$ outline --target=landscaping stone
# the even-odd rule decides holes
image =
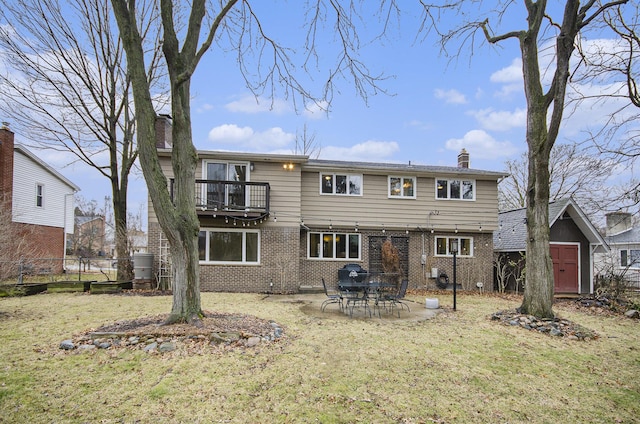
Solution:
[[[259,337],[255,337],[255,336],[247,339],[246,344],[247,347],[253,347],[259,344],[261,340]]]
[[[628,318],[640,318],[640,311],[633,309],[626,311],[624,315]]]
[[[547,334],[554,337],[565,337],[570,340],[588,340],[598,338],[598,335],[594,332],[568,320],[559,318],[551,319],[539,319],[531,315],[520,314],[515,310],[506,310],[494,313],[491,317],[492,320],[499,321],[506,325],[520,327],[529,331],[536,331]]]
[[[68,339],[61,342],[59,346],[61,348],[59,349],[67,350],[71,350],[75,349],[75,345],[72,340]]]
[[[157,349],[158,345],[158,343],[154,341],[154,342],[151,343],[144,348],[144,351],[147,352],[153,351]]]
[[[174,351],[176,348],[176,344],[172,342],[165,342],[161,344],[160,344],[158,348],[158,351],[162,353]]]

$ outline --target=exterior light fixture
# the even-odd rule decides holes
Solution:
[[[292,163],[286,163],[284,164],[283,165],[283,169],[290,171],[294,169],[294,164]]]

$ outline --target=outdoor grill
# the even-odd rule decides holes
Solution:
[[[365,280],[368,274],[369,273],[358,264],[345,264],[342,268],[338,270],[338,282],[350,281],[354,281],[361,282]],[[355,275],[353,274],[355,271]]]

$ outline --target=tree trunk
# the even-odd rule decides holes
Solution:
[[[179,56],[178,43],[165,29],[165,42],[163,46],[170,76],[173,126],[172,131],[173,140],[172,159],[174,174],[174,200],[170,197],[166,177],[161,168],[157,154],[155,129],[156,113],[154,109],[144,64],[144,55],[141,36],[137,29],[134,7],[125,0],[111,0],[127,57],[127,64],[131,80],[136,111],[136,122],[139,157],[151,201],[160,226],[168,240],[173,262],[173,276],[172,280],[173,300],[172,310],[167,322],[197,322],[202,314],[200,303],[198,248],[197,242],[199,226],[195,208],[195,171],[197,156],[191,138],[189,97],[190,93],[190,78],[177,78],[192,62],[185,63]],[[163,7],[171,4],[162,2]],[[198,37],[197,31],[193,36]]]
[[[190,80],[179,83],[171,80],[173,121],[172,134],[173,139],[172,162],[174,177],[174,204],[179,218],[173,235],[178,238],[171,245],[171,250],[174,272],[172,281],[173,301],[169,322],[181,321],[196,322],[202,316],[200,294],[198,236],[200,227],[196,212],[195,199],[195,172],[197,164],[197,153],[192,142],[192,136],[190,114]]]
[[[543,18],[546,2],[540,2],[529,9],[529,29],[520,36],[520,44],[523,62],[523,72],[525,96],[527,101],[527,118],[526,139],[528,146],[528,172],[526,221],[527,233],[527,276],[524,289],[523,303],[520,308],[521,312],[543,318],[552,318],[554,314],[552,309],[553,299],[553,272],[549,246],[549,226],[548,215],[549,193],[549,155],[556,138],[550,137],[547,125],[548,100],[543,91],[538,58],[538,35]]]
[[[126,196],[127,188],[125,183],[123,182],[124,187],[112,187],[113,198],[114,218],[115,232],[114,236],[115,240],[115,254],[117,261],[117,274],[116,279],[119,281],[126,281],[132,279],[132,266],[130,258],[130,250],[127,223],[127,207]]]

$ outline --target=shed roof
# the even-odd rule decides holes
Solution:
[[[494,250],[506,252],[513,251],[525,251],[527,243],[526,212],[525,208],[518,209],[499,213],[498,217],[499,221],[500,229],[493,234]],[[580,230],[585,236],[590,243],[603,246],[603,248],[608,249],[607,243],[596,229],[582,210],[573,199],[569,198],[560,199],[549,203],[549,226],[552,227],[556,221],[562,217],[565,213],[568,213]]]

